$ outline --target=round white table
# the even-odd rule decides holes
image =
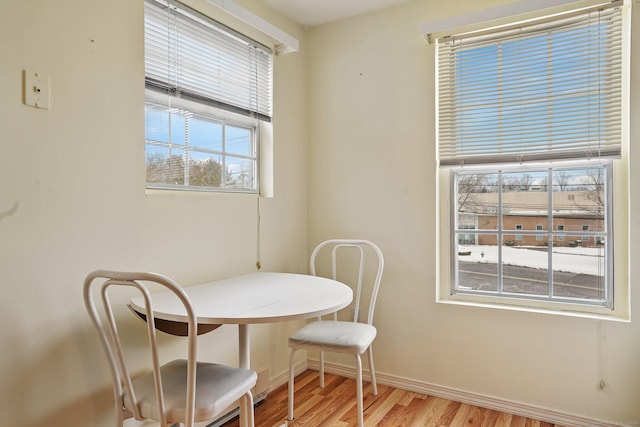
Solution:
[[[223,324],[239,324],[239,367],[250,368],[250,344],[248,324],[277,322],[314,317],[332,313],[349,305],[353,297],[351,288],[340,282],[317,276],[287,273],[258,272],[183,288],[191,301],[197,317],[198,325],[198,333],[205,333],[214,329]],[[183,306],[174,294],[170,293],[153,294],[154,315],[156,328],[175,335],[186,335],[186,313]],[[130,306],[136,314],[143,318],[144,306],[142,297],[131,299]]]

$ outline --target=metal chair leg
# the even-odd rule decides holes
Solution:
[[[320,354],[320,366],[319,375],[320,387],[323,388],[324,388],[324,352],[321,351]]]
[[[241,410],[240,425],[247,427],[254,427],[255,423],[254,418],[253,401],[253,397],[250,391],[242,397],[241,402]]]
[[[296,351],[296,349],[292,348],[290,353],[289,366],[288,396],[288,420],[293,422],[294,418],[294,354]]]
[[[368,351],[367,349],[368,357],[370,374],[371,378],[372,388],[373,394],[376,395],[378,394],[377,385],[374,366],[372,350],[372,346],[369,346]]]
[[[361,358],[359,354],[355,355],[356,363],[356,375],[357,375],[356,379],[357,385],[356,384],[357,392],[357,399],[358,421],[358,427],[364,427],[363,416],[363,402],[362,379],[362,365]]]

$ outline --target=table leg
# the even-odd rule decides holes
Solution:
[[[250,344],[249,335],[248,324],[239,324],[239,367],[250,369]]]
[[[239,324],[239,367],[244,368],[250,369],[250,342],[249,331],[248,329],[249,325],[245,324]],[[246,413],[246,409],[245,405],[241,404],[239,410],[240,408],[240,420],[247,420],[248,414]]]

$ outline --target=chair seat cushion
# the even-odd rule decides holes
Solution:
[[[210,420],[219,414],[242,396],[256,384],[257,374],[253,370],[238,368],[212,363],[197,362],[196,375],[195,422]],[[186,415],[186,404],[187,360],[180,359],[169,362],[161,367],[161,373],[168,421],[172,423],[182,422]],[[133,384],[141,413],[144,417],[159,420],[158,404],[156,399],[153,373],[151,372],[134,380]],[[130,402],[125,388],[124,395],[125,407],[131,411]]]
[[[375,338],[377,331],[375,327],[369,324],[341,321],[327,321],[323,320],[307,324],[295,333],[289,339],[289,346],[293,348],[301,348],[314,349],[320,351],[329,351],[353,354],[362,354],[371,344]]]

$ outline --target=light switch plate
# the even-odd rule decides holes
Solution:
[[[24,104],[33,107],[48,110],[50,105],[50,77],[39,72],[27,70],[23,70],[23,86]]]

